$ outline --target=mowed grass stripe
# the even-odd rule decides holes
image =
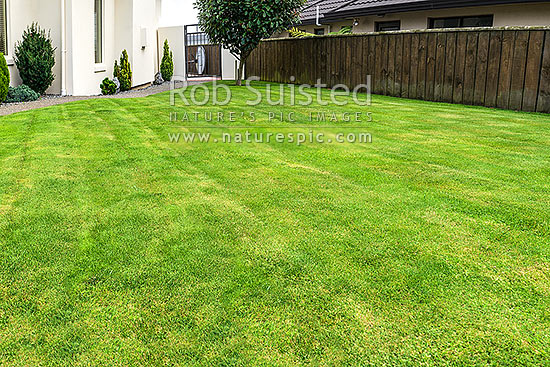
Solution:
[[[373,107],[329,107],[339,113],[356,110],[373,112],[374,122],[357,126],[373,134],[373,145],[209,144],[170,144],[167,133],[179,130],[169,120],[170,111],[256,111],[261,117],[254,123],[265,127],[267,111],[296,112],[300,123],[317,124],[319,131],[332,132],[328,122],[308,122],[308,112],[324,110],[318,104],[305,109],[267,106],[245,107],[245,100],[256,96],[233,86],[234,101],[226,107],[169,106],[168,93],[136,100],[90,100],[2,118],[0,152],[5,158],[21,155],[21,142],[28,138],[26,160],[2,159],[2,193],[18,192],[17,199],[0,221],[0,323],[0,354],[3,363],[21,364],[140,365],[175,365],[412,364],[448,364],[545,363],[548,359],[548,162],[550,154],[547,116],[374,96]],[[271,122],[275,127],[289,122]]]

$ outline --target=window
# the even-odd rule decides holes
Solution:
[[[103,62],[103,0],[95,0],[94,13],[94,34],[95,56],[95,63],[99,64]]]
[[[8,50],[7,43],[7,13],[6,0],[0,0],[0,52],[1,52],[5,55],[6,55]]]
[[[400,21],[386,21],[384,22],[375,22],[375,31],[377,32],[392,31],[396,31],[400,30],[401,26]]]
[[[429,19],[429,29],[444,28],[453,28],[476,27],[493,27],[493,15],[488,15],[486,16],[474,16],[460,17],[438,18],[433,18]]]
[[[314,29],[314,34],[317,35],[324,35],[324,28],[318,28]]]

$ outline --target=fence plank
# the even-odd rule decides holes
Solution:
[[[456,56],[456,51],[457,37],[456,33],[448,33],[446,43],[445,71],[442,100],[446,102],[452,102],[453,98],[454,76]]]
[[[546,31],[545,34],[544,50],[543,53],[541,70],[538,101],[537,104],[537,112],[541,112],[550,113],[550,31]]]
[[[496,103],[498,88],[499,69],[501,52],[502,42],[502,31],[492,31],[490,34],[490,39],[488,63],[487,74],[487,80],[485,100],[485,106],[492,107],[496,107]]]
[[[425,96],[426,100],[434,100],[435,76],[436,59],[437,45],[437,34],[433,33],[428,34],[427,53],[427,58],[426,81],[426,94]]]
[[[279,71],[278,76],[273,76],[273,79],[281,83],[286,83],[290,81],[290,68],[293,68],[295,64],[295,60],[290,64],[288,59],[288,55],[293,51],[290,48],[294,43],[283,42],[279,43],[278,47],[272,47],[273,51],[278,54],[279,65],[275,65],[273,68],[273,71],[277,70]],[[272,62],[270,54],[269,58],[270,58],[269,62]]]
[[[467,41],[467,34],[463,32],[459,32],[457,36],[457,47],[455,63],[455,71],[453,91],[453,103],[462,103],[463,99],[464,72],[465,68],[466,57]]]
[[[262,57],[264,66],[263,75],[262,79],[266,80],[270,80],[269,73],[270,64],[269,62],[268,55],[269,45],[266,45],[263,50],[263,55]]]
[[[300,54],[299,54],[301,62],[310,63],[310,68],[306,68],[300,67],[298,70],[297,80],[301,84],[307,83],[309,79],[307,75],[312,65],[311,62],[313,61],[310,55],[311,49],[310,43],[313,39],[309,38],[304,40],[300,45]]]
[[[478,46],[476,68],[476,75],[474,95],[474,105],[485,105],[486,76],[488,63],[489,41],[489,32],[485,31],[479,34],[478,41]]]
[[[375,60],[374,81],[373,92],[376,94],[383,94],[382,82],[383,78],[383,64],[382,60],[380,56],[382,52],[382,37],[377,35],[374,39],[375,43]]]
[[[426,83],[427,54],[427,42],[428,36],[425,32],[419,35],[418,58],[418,66],[417,89],[417,98],[421,99],[425,99]]]
[[[380,56],[382,63],[382,80],[381,82],[382,94],[388,95],[387,82],[388,76],[389,44],[389,35],[382,35],[382,46]]]
[[[499,108],[508,108],[509,104],[510,90],[510,86],[512,75],[512,62],[514,49],[515,33],[514,31],[504,31],[502,39],[502,47],[500,65],[499,83],[498,87],[497,106]]]
[[[270,69],[264,71],[268,75],[267,79],[276,82],[278,82],[285,79],[281,74],[281,69],[279,66],[280,64],[279,59],[280,55],[278,51],[277,53],[278,48],[283,46],[281,46],[278,41],[275,45],[267,45],[266,56],[266,67],[269,67]],[[270,57],[274,53],[277,58],[276,60],[271,60]]]
[[[331,86],[335,79],[335,59],[337,56],[336,50],[337,51],[336,39],[326,39],[327,43],[327,59],[326,72],[327,80],[322,82],[328,86]]]
[[[403,35],[399,34],[396,38],[395,72],[393,92],[393,96],[400,97],[401,95],[402,72],[403,56]]]
[[[386,82],[387,80],[386,91],[386,95],[394,95],[395,68],[396,48],[396,35],[388,35],[388,49],[387,53],[388,53],[387,75]]]
[[[338,78],[338,83],[341,84],[349,85],[350,76],[349,73],[351,66],[351,51],[350,47],[349,42],[351,38],[347,37],[345,38],[341,38],[341,47],[340,52],[341,56],[340,65],[340,71],[341,73]]]
[[[437,46],[436,55],[436,60],[434,82],[434,100],[438,101],[442,100],[444,80],[445,63],[446,53],[446,33],[441,32],[437,34],[437,41],[436,48]]]
[[[370,65],[369,70],[369,74],[371,75],[372,91],[374,92],[375,85],[376,79],[376,70],[377,66],[376,55],[376,38],[378,37],[370,36],[369,37],[369,59],[368,64]]]
[[[418,51],[419,45],[419,35],[416,33],[412,35],[411,52],[411,67],[410,71],[409,92],[409,98],[415,99],[417,96],[418,73],[419,55]]]
[[[330,52],[329,45],[330,40],[326,38],[323,38],[320,47],[321,51],[320,68],[319,74],[316,79],[321,79],[320,82],[322,84],[328,84],[329,76],[329,71],[328,67],[329,67]],[[316,84],[318,84],[318,80],[316,80]]]
[[[543,47],[544,37],[544,31],[531,31],[529,36],[528,53],[527,57],[526,70],[522,107],[523,111],[533,112],[536,111],[537,96],[539,85],[539,80]]]
[[[346,79],[348,82],[348,88],[352,89],[358,74],[357,72],[358,68],[360,71],[360,64],[358,60],[361,54],[359,47],[356,41],[356,37],[348,37],[348,47],[350,48],[349,53],[349,75]]]
[[[524,32],[516,31],[515,34],[516,39],[515,41],[513,61],[509,108],[516,110],[521,110],[522,106],[524,82],[525,80],[525,71],[528,47],[528,39],[529,35],[528,32]]]
[[[312,44],[312,50],[310,56],[313,65],[310,69],[310,72],[308,76],[308,80],[307,84],[312,85],[315,83],[316,74],[319,69],[318,65],[319,61],[319,57],[318,55],[320,54],[319,47],[319,42],[320,38],[314,38]]]
[[[476,67],[476,60],[478,44],[478,33],[474,32],[469,32],[467,38],[467,46],[465,63],[464,76],[463,99],[463,104],[473,104],[474,98],[475,85]]]
[[[345,59],[346,55],[345,46],[345,39],[342,37],[338,37],[338,45],[337,54],[335,62],[336,74],[335,72],[336,79],[333,85],[340,84],[344,82],[344,72],[346,60]]]
[[[353,54],[352,61],[353,65],[352,70],[351,84],[350,87],[354,87],[359,84],[361,84],[362,69],[363,61],[362,63],[363,53],[363,41],[362,37],[353,37]]]
[[[370,69],[371,67],[369,59],[369,45],[370,37],[359,37],[357,38],[361,40],[362,48],[362,65],[360,77],[359,82],[361,84],[366,83],[366,75],[370,75]]]
[[[405,34],[403,37],[403,58],[402,67],[401,90],[401,97],[408,98],[409,96],[409,82],[410,74],[411,52],[411,46],[412,38],[411,34]]]

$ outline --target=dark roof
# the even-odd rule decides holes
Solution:
[[[447,0],[308,0],[305,5],[301,14],[302,24],[315,24],[317,7],[318,5],[320,10],[320,21],[333,21],[352,18],[352,17],[412,11],[478,6],[489,5],[496,5],[522,3],[550,2],[546,0],[483,0]]]
[[[325,14],[330,14],[340,7],[344,6],[348,4],[354,0],[308,0],[305,5],[301,14],[302,21],[307,19],[311,19],[315,22],[317,11],[317,6],[319,6],[319,11],[321,19]]]

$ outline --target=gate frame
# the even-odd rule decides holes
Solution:
[[[222,68],[222,46],[208,41],[208,37],[205,32],[200,31],[199,24],[190,24],[184,26],[184,49],[185,69],[186,79],[201,78],[222,78],[223,69]],[[199,46],[218,46],[219,50],[219,74],[217,75],[205,74],[201,75],[195,74],[190,73],[189,67],[191,60],[188,60],[188,47],[195,47]],[[188,39],[188,35],[199,35],[199,39],[201,42],[199,44],[189,45]],[[188,32],[188,27],[195,27],[197,31],[193,32]],[[204,43],[202,41],[204,38]],[[203,39],[201,35],[204,37]]]

